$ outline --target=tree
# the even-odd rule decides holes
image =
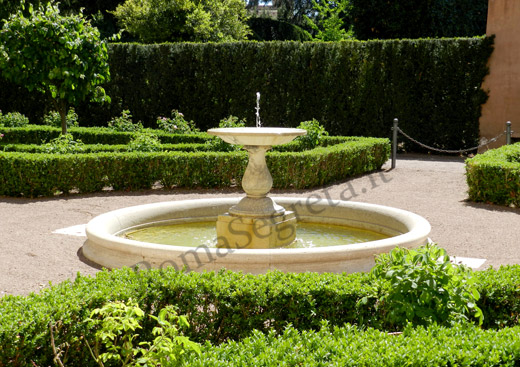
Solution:
[[[320,2],[313,0],[314,10],[316,12],[315,19],[305,16],[310,27],[316,32],[315,39],[321,41],[338,41],[346,39],[353,38],[352,26],[347,32],[345,29],[345,19],[350,6],[349,0],[322,1]]]
[[[3,77],[12,82],[26,87],[29,91],[37,90],[51,97],[55,107],[60,115],[63,135],[67,133],[66,116],[69,105],[75,105],[90,96],[92,101],[101,102],[110,100],[101,85],[109,79],[108,53],[106,42],[101,40],[99,31],[86,20],[81,13],[76,15],[62,16],[57,5],[51,2],[34,10],[30,4],[27,18],[22,8],[8,18],[0,32],[0,69]]]
[[[278,19],[303,27],[306,25],[306,16],[311,16],[313,12],[313,0],[273,0],[273,4],[278,10]]]
[[[143,42],[148,43],[189,41],[196,42],[223,42],[244,40],[250,32],[246,23],[247,15],[244,0],[128,0],[119,5],[113,13],[118,20],[120,26]]]

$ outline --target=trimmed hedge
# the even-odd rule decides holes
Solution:
[[[30,125],[20,128],[15,128],[1,127],[0,129],[4,136],[0,142],[0,146],[10,144],[40,144],[56,138],[61,134],[61,129],[57,127],[34,125]],[[114,131],[106,128],[80,127],[72,127],[68,129],[68,133],[73,135],[75,140],[80,140],[85,144],[126,144],[135,136],[135,132],[124,132]],[[208,139],[208,135],[200,133],[198,134],[173,134],[165,132],[161,130],[153,129],[154,130],[145,129],[145,131],[149,131],[158,136],[162,143],[170,144],[193,143],[205,143]]]
[[[141,120],[146,127],[154,127],[157,116],[168,116],[173,108],[183,112],[188,120],[194,120],[201,130],[217,126],[220,120],[230,115],[238,116],[252,123],[255,119],[256,91],[261,93],[261,118],[265,126],[296,127],[300,122],[317,118],[331,135],[390,137],[393,118],[399,117],[402,130],[425,144],[444,149],[461,149],[477,145],[479,136],[479,119],[481,107],[488,97],[480,87],[487,72],[487,61],[492,51],[493,38],[469,38],[465,39],[434,39],[374,41],[320,42],[241,42],[226,44],[162,44],[158,45],[114,44],[109,46],[111,81],[104,87],[113,100],[109,106],[85,104],[76,108],[82,126],[102,125],[125,109],[130,110],[136,121]],[[12,86],[0,81],[0,110],[5,111],[17,109],[27,115],[34,122],[42,117],[45,100],[32,105],[31,99]],[[416,145],[407,143],[407,149],[417,150]]]
[[[65,193],[75,190],[86,193],[99,191],[109,185],[115,190],[132,190],[149,189],[158,181],[166,188],[179,187],[227,187],[234,184],[239,185],[247,165],[248,156],[246,151],[228,152],[191,152],[173,151],[152,153],[132,152],[107,152],[57,155],[42,153],[38,154],[13,152],[0,152],[0,195],[33,197],[40,196],[51,196],[60,191]],[[389,157],[390,146],[387,139],[369,138],[337,138],[338,144],[301,152],[268,152],[266,158],[268,166],[273,177],[273,188],[293,188],[297,189],[315,187],[380,168]]]
[[[183,366],[209,366],[213,367],[246,366],[364,366],[368,367],[381,366],[439,366],[517,366],[520,362],[520,327],[509,328],[497,331],[482,330],[472,325],[457,324],[449,328],[433,325],[426,328],[408,329],[402,334],[394,335],[372,329],[365,330],[349,325],[333,329],[325,324],[320,331],[299,331],[290,326],[284,330],[282,336],[272,332],[267,335],[255,331],[250,337],[238,342],[231,341],[219,346],[205,345],[200,356],[190,355]]]
[[[512,145],[507,145],[497,149],[490,150],[482,154],[477,155],[470,159],[466,160],[466,173],[467,183],[469,188],[468,192],[470,200],[478,202],[483,202],[520,207],[520,142]]]
[[[85,145],[82,145],[82,153],[114,152],[128,152],[128,145],[118,144],[111,145],[107,144],[101,145],[103,144]],[[14,152],[37,153],[45,153],[46,149],[45,146],[32,144],[11,144],[1,145],[0,143],[0,148],[2,148],[4,152]],[[179,151],[190,152],[207,151],[211,150],[211,146],[207,144],[161,144],[162,150],[165,151]]]
[[[274,335],[282,334],[288,325],[298,330],[321,330],[323,319],[331,326],[343,326],[346,322],[363,328],[378,325],[381,313],[388,312],[373,297],[360,307],[357,302],[371,293],[372,279],[367,273],[345,274],[288,273],[274,272],[256,276],[226,271],[205,273],[182,273],[170,268],[135,271],[127,268],[98,273],[94,278],[78,276],[74,282],[67,281],[26,297],[6,296],[0,299],[0,366],[28,366],[32,360],[39,365],[52,365],[49,324],[59,321],[55,337],[57,345],[69,343],[68,356],[70,362],[66,365],[93,366],[80,336],[92,337],[94,330],[89,330],[83,322],[92,310],[109,301],[134,299],[146,313],[154,313],[167,305],[176,305],[179,314],[187,315],[190,326],[185,335],[198,342],[208,341],[215,345],[231,340],[239,340],[249,336],[254,329],[266,333],[272,330]],[[483,328],[514,327],[511,331],[479,332],[472,327],[464,330],[432,328],[440,332],[430,339],[420,338],[428,346],[440,335],[453,333],[467,339],[472,349],[472,340],[482,338],[482,349],[492,348],[486,343],[497,334],[496,347],[508,351],[517,351],[517,343],[513,350],[497,336],[517,332],[520,313],[520,266],[516,265],[496,269],[490,269],[474,273],[481,295],[478,305],[485,315]],[[150,340],[153,323],[150,319],[140,332],[140,337]],[[352,338],[354,345],[356,338],[371,335],[377,339],[378,332],[371,331]],[[422,336],[421,328],[411,333]],[[381,343],[389,340],[382,336]]]

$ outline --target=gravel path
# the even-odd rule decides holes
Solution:
[[[359,201],[391,206],[414,212],[426,218],[432,225],[431,239],[447,249],[449,255],[486,260],[480,269],[508,264],[520,264],[520,208],[511,208],[468,202],[463,159],[446,157],[418,155],[399,155],[395,170],[389,170],[390,162],[385,165],[381,171],[314,190],[298,191],[273,191],[272,196],[306,196]],[[81,235],[81,226],[96,216],[111,210],[141,204],[173,200],[228,196],[243,196],[239,190],[228,189],[195,191],[181,190],[154,190],[132,193],[110,192],[88,195],[72,195],[46,199],[28,199],[0,197],[0,296],[8,294],[27,294],[47,286],[49,282],[56,283],[75,276],[79,272],[83,274],[94,274],[99,270],[82,258],[80,249],[87,238]],[[52,232],[73,226],[80,226],[78,235],[69,235]]]

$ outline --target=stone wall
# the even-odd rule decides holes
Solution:
[[[489,0],[487,28],[486,35],[495,35],[495,49],[489,61],[490,74],[485,78],[483,88],[489,92],[489,99],[483,107],[480,123],[480,133],[482,138],[491,139],[505,130],[506,122],[511,120],[513,133],[513,138],[520,138],[520,0]],[[489,144],[488,148],[494,148],[505,144],[506,140],[505,136],[493,144]]]

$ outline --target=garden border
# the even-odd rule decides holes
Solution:
[[[75,154],[63,154],[0,152],[0,195],[33,197],[42,196],[52,196],[59,192],[67,193],[77,191],[84,193],[101,191],[108,187],[117,190],[138,190],[152,188],[158,181],[164,188],[185,187],[206,187],[213,188],[239,186],[247,164],[247,155],[246,151],[230,152],[141,152],[110,152]],[[273,187],[301,189],[315,187],[378,169],[388,160],[390,152],[389,139],[379,138],[345,137],[327,137],[323,146],[302,152],[278,151],[268,152],[266,159],[273,178]],[[201,134],[190,137],[201,139]],[[176,135],[184,139],[184,135]],[[327,167],[334,167],[333,171]],[[5,133],[9,136],[10,130]]]
[[[520,143],[516,143],[491,150],[467,160],[466,161],[466,171],[467,183],[469,188],[468,193],[471,200],[478,202],[488,202],[501,205],[515,206],[520,207]]]

